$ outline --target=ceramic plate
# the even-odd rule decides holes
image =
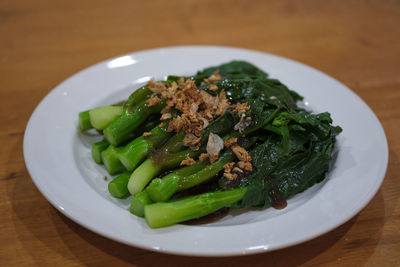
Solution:
[[[184,46],[157,49],[138,52],[108,60],[88,68],[74,75],[53,89],[41,102],[31,116],[24,137],[24,154],[26,165],[35,184],[52,205],[75,222],[101,235],[126,244],[146,249],[175,254],[210,256],[221,256],[257,253],[274,250],[303,242],[323,234],[342,224],[358,213],[374,196],[381,184],[385,174],[388,158],[388,146],[383,129],[373,112],[359,97],[341,83],[321,72],[303,64],[275,55],[237,48],[206,46]],[[288,207],[282,210],[269,209],[232,213],[216,222],[202,225],[177,225],[160,229],[150,229],[143,219],[131,215],[128,210],[129,200],[116,200],[107,193],[107,182],[103,179],[107,174],[103,168],[92,161],[90,155],[90,144],[98,139],[95,135],[78,133],[78,112],[88,109],[117,102],[128,97],[131,92],[145,83],[151,78],[162,79],[169,74],[184,75],[191,74],[205,67],[235,60],[249,61],[269,73],[271,77],[279,79],[290,88],[305,96],[304,105],[314,112],[330,111],[335,124],[343,127],[343,132],[339,135],[335,155],[336,159],[325,181],[288,200]]]

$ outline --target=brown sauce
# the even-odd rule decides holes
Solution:
[[[196,225],[207,224],[215,222],[221,219],[226,216],[229,212],[230,209],[228,208],[222,208],[212,213],[202,217],[195,219],[190,220],[182,223],[182,224],[189,225]]]
[[[158,175],[156,176],[159,178],[161,178],[175,171],[177,168],[173,168],[175,169],[169,169],[165,171],[164,171]]]
[[[275,188],[271,180],[272,189],[269,192],[269,196],[270,196],[273,202],[271,206],[276,209],[282,209],[286,207],[287,205],[287,203],[285,199],[281,196],[280,195]]]
[[[196,225],[207,224],[215,222],[221,219],[226,216],[229,212],[231,208],[223,208],[215,212],[200,218],[190,220],[182,223],[186,225]],[[176,193],[171,199],[177,199],[190,196],[204,193],[210,191],[212,188],[213,181],[207,183],[201,184],[193,188]],[[271,206],[272,208],[280,210],[287,207],[287,202],[278,192],[271,178],[266,180],[271,184],[271,189],[268,193],[274,203]]]
[[[283,209],[287,207],[287,201],[285,200],[281,200],[281,201],[273,203],[272,206],[274,208],[279,210]]]
[[[171,145],[168,144],[168,140],[166,143],[157,150],[150,154],[150,157],[155,164],[161,163],[166,161],[172,154],[179,151],[179,147],[180,149],[183,145],[183,143],[181,142],[177,142]]]
[[[150,157],[153,163],[157,165],[162,163],[163,162],[169,157],[171,156],[171,153],[167,150],[168,151],[162,150],[160,151],[156,151],[155,153],[151,154],[150,153]]]
[[[272,204],[271,207],[272,207],[279,210],[287,207],[287,202],[279,193],[274,182],[273,183],[272,177],[268,176],[267,177],[267,181],[270,185],[271,186],[271,190],[268,193],[272,200]]]
[[[211,181],[203,183],[200,184],[192,188],[187,189],[176,193],[172,196],[171,200],[183,198],[195,195],[203,194],[204,193],[211,192],[213,189],[212,182],[213,184],[212,178]]]

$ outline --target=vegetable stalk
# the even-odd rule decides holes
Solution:
[[[91,152],[92,158],[97,164],[101,164],[103,163],[101,155],[102,152],[108,148],[110,144],[105,140],[103,140],[92,144],[91,148]]]
[[[127,172],[124,172],[112,180],[108,185],[108,190],[110,194],[114,197],[118,198],[122,198],[128,195],[129,193],[127,187],[127,186],[131,173]]]
[[[192,172],[185,171],[185,168],[176,171],[166,176],[162,179],[157,179],[153,180],[146,190],[147,190],[151,198],[155,202],[165,202],[176,192],[191,188],[207,181],[211,179],[223,169],[224,165],[234,160],[236,155],[229,149],[227,149],[220,155],[216,161],[210,164],[203,162],[198,162],[193,165],[186,168],[192,167]],[[241,144],[244,148],[250,147],[255,141],[255,139],[242,139]]]
[[[151,204],[152,202],[147,192],[146,191],[142,191],[142,192],[137,193],[132,200],[130,208],[130,212],[135,215],[140,217],[144,217],[144,210],[145,206]]]
[[[135,135],[135,130],[152,114],[160,112],[165,105],[165,101],[161,101],[161,102],[153,106],[149,107],[147,103],[143,101],[135,107],[131,113],[125,113],[119,117],[104,129],[104,135],[107,141],[114,146],[118,146],[127,141]]]
[[[102,162],[103,162],[106,169],[110,175],[114,175],[122,172],[126,170],[118,158],[118,152],[119,148],[117,148],[112,145],[109,146],[109,147],[102,152],[101,153]]]
[[[144,206],[144,215],[148,225],[152,228],[162,227],[201,217],[225,207],[229,207],[242,199],[246,192],[246,188],[241,188],[228,191],[219,191],[197,195],[174,201],[168,202],[162,202],[150,204]]]
[[[110,123],[114,121],[122,114],[123,110],[122,106],[103,106],[105,107],[101,107],[93,109],[89,111],[90,120],[93,127],[99,130],[102,130],[106,128]]]
[[[202,130],[201,147],[196,151],[189,149],[184,149],[186,148],[183,143],[185,132],[181,131],[174,136],[148,159],[133,172],[127,187],[132,195],[143,190],[150,181],[153,178],[162,171],[168,169],[178,167],[181,162],[188,157],[192,158],[197,156],[201,153],[205,151],[205,143],[207,142],[209,134],[212,133],[220,135],[225,134],[231,129],[234,123],[234,115],[230,112],[226,112],[221,116],[219,117]]]
[[[93,126],[90,121],[89,110],[87,110],[79,113],[78,118],[79,116],[79,128],[81,131],[85,131],[93,128]]]
[[[130,178],[128,185],[128,189],[132,195],[143,190],[150,181],[153,178],[164,170],[173,168],[179,166],[180,162],[181,162],[188,157],[195,157],[205,150],[194,151],[190,149],[184,151],[178,152],[171,155],[162,162],[158,161],[154,161],[154,158],[150,158],[144,161],[139,167],[135,169]]]
[[[149,194],[150,198],[155,202],[164,202],[168,200],[172,195],[180,189],[180,182],[184,177],[189,176],[201,170],[206,167],[209,163],[205,161],[201,162],[199,161],[195,163],[195,164],[181,168],[163,177],[162,179],[158,178],[154,179],[146,189]]]
[[[173,134],[167,131],[168,123],[163,123],[166,124],[162,127],[157,127],[153,128],[150,132],[151,135],[146,137],[141,136],[135,139],[129,143],[118,152],[118,157],[121,162],[127,170],[132,171],[136,168],[138,164],[140,164],[149,152],[150,152],[161,143]]]
[[[129,96],[127,101],[124,103],[123,108],[124,113],[130,113],[135,105],[137,105],[144,101],[150,96],[154,93],[146,86],[142,86],[144,87],[141,87],[135,91]]]

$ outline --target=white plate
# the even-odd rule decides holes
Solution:
[[[141,248],[176,254],[208,256],[250,254],[274,250],[303,242],[323,234],[344,223],[356,214],[371,200],[383,181],[388,161],[388,149],[385,134],[377,118],[368,106],[356,95],[342,84],[317,70],[297,62],[274,55],[249,50],[226,47],[202,46],[182,46],[143,51],[105,61],[79,72],[56,87],[42,101],[33,113],[27,126],[24,138],[24,153],[26,165],[35,184],[52,205],[74,221],[95,232],[114,240]],[[148,227],[143,219],[131,215],[127,209],[129,200],[121,201],[111,198],[107,192],[107,183],[103,178],[106,173],[103,168],[93,163],[90,157],[90,144],[96,137],[80,134],[77,128],[78,112],[94,107],[113,103],[126,98],[131,91],[143,84],[151,77],[162,78],[169,74],[181,75],[194,73],[205,67],[227,62],[234,59],[246,60],[268,72],[271,77],[279,79],[290,88],[305,96],[305,104],[315,112],[330,111],[335,125],[340,125],[344,130],[338,137],[336,161],[326,180],[288,201],[288,207],[283,210],[268,209],[230,215],[215,223],[194,226],[180,225],[155,230]]]

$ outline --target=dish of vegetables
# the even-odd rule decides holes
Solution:
[[[269,206],[283,208],[288,198],[309,188],[325,179],[330,165],[337,135],[343,130],[338,126],[333,126],[329,112],[314,114],[296,105],[303,98],[276,79],[269,78],[267,73],[246,61],[232,61],[228,63],[206,68],[189,77],[169,76],[164,82],[151,80],[144,86],[133,92],[123,104],[96,108],[79,113],[79,124],[82,131],[95,127],[105,138],[93,144],[91,150],[93,160],[99,164],[103,164],[110,175],[120,174],[108,184],[109,193],[118,199],[133,195],[130,210],[133,214],[145,218],[150,227],[161,227],[202,217],[223,208],[257,207],[264,208]],[[207,184],[208,190],[198,189],[203,183]],[[206,191],[200,194],[192,194],[197,191]]]
[[[383,179],[387,163],[387,142],[380,123],[365,103],[346,87],[323,73],[297,62],[265,53],[228,47],[189,46],[157,49],[139,52],[111,59],[79,72],[59,85],[47,95],[32,114],[24,136],[24,154],[27,168],[36,186],[54,207],[76,222],[93,231],[114,240],[142,248],[176,254],[212,256],[249,254],[272,250],[300,243],[322,234],[342,224],[360,211],[376,193]]]

